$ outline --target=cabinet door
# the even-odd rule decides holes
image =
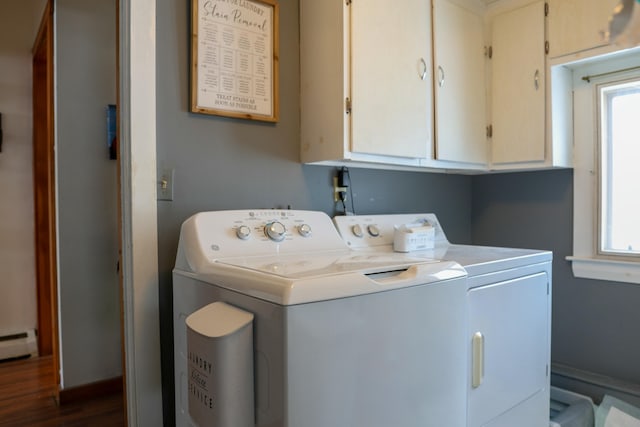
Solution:
[[[448,0],[434,0],[434,14],[433,19],[434,49],[435,109],[436,124],[435,129],[436,159],[448,161],[471,163],[487,163],[486,118],[486,94],[484,40],[484,21],[481,15]]]
[[[548,388],[549,340],[550,299],[547,274],[542,272],[536,274],[473,289],[468,292],[470,313],[470,340],[473,344],[470,364],[472,373],[470,381],[468,406],[469,426],[483,426],[500,415],[518,406],[537,393]],[[475,371],[479,373],[480,383],[473,385],[473,375]],[[548,415],[548,405],[548,399],[539,409]],[[523,427],[533,425],[524,422],[518,426]]]
[[[426,158],[429,152],[432,122],[431,29],[430,0],[407,0],[397,3],[386,0],[369,0],[351,2],[351,84],[352,106],[351,112],[352,152],[418,158]]]
[[[492,23],[492,40],[493,52],[491,65],[492,71],[492,99],[491,104],[493,135],[491,144],[492,150],[492,160],[494,164],[529,162],[540,162],[545,160],[545,70],[544,32],[545,28],[544,2],[540,1],[495,16]]]
[[[578,52],[593,48],[607,45],[604,34],[608,29],[608,20],[619,0],[550,0],[548,21],[549,27],[550,58]]]

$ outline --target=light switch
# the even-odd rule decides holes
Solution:
[[[160,170],[158,182],[157,197],[158,200],[172,201],[173,199],[174,172],[174,169],[164,169]]]

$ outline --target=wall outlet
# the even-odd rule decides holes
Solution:
[[[348,187],[340,187],[338,177],[333,177],[334,198],[334,202],[337,202],[341,200],[340,196],[342,192],[344,195],[344,200],[346,200],[346,193],[348,189]]]
[[[158,176],[157,200],[173,201],[174,172],[174,169],[164,169],[159,171]]]

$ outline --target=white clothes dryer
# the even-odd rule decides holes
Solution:
[[[256,427],[318,427],[339,426],[362,427],[462,427],[466,425],[466,374],[463,368],[466,362],[466,272],[454,261],[440,261],[391,253],[365,253],[350,249],[338,234],[330,218],[322,212],[284,210],[242,210],[199,213],[186,220],[182,225],[173,281],[174,345],[176,424],[180,427],[195,425],[229,427],[213,415],[221,409],[215,404],[226,400],[211,391],[224,394],[232,389],[215,383],[222,377],[214,359],[188,352],[186,319],[194,312],[198,313],[196,323],[203,324],[200,309],[213,303],[223,302],[226,310],[238,309],[251,314],[242,318],[244,328],[252,317],[253,401]],[[205,404],[210,416],[193,420],[189,413],[189,399]]]
[[[367,253],[394,253],[394,235],[404,230],[413,230],[433,240],[426,245],[432,248],[407,252],[408,256],[441,261],[456,261],[468,272],[467,286],[468,326],[466,340],[468,351],[466,361],[468,405],[468,427],[547,427],[549,422],[551,294],[552,273],[551,269],[552,253],[547,251],[450,244],[436,216],[428,214],[407,214],[340,216],[333,218],[337,228],[348,247]]]

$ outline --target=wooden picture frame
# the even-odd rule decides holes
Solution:
[[[277,0],[191,0],[191,112],[270,122],[278,122],[279,102],[278,98],[279,86],[278,76],[279,40],[279,8]]]

